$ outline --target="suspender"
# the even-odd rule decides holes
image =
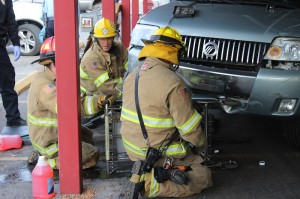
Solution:
[[[137,73],[136,72],[135,85],[135,101],[136,109],[137,113],[141,128],[144,139],[145,138],[147,142],[148,148],[149,146],[149,140],[147,132],[145,126],[142,116],[139,103],[138,92],[138,87],[139,75],[141,68],[142,67],[139,67]]]

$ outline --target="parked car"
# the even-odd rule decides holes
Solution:
[[[13,7],[16,19],[17,22],[19,27],[19,31],[18,36],[19,34],[20,40],[21,54],[24,56],[29,56],[36,55],[39,53],[41,44],[38,37],[39,33],[43,26],[43,22],[40,17],[41,17],[42,4],[40,3],[34,3],[26,2],[15,0],[13,0]]]
[[[19,33],[21,48],[21,54],[24,56],[33,56],[39,54],[41,44],[38,36],[40,31],[44,25],[41,19],[42,7],[43,0],[13,0],[13,5],[14,11],[19,28]],[[86,11],[88,9],[92,9],[93,3],[95,2],[99,2],[99,0],[79,0],[79,5],[82,12]],[[12,44],[9,41],[8,45]]]
[[[180,63],[178,73],[190,87],[194,98],[201,96],[208,96],[220,103],[220,107],[229,114],[249,114],[275,118],[274,122],[280,121],[283,127],[282,131],[289,141],[295,146],[300,148],[300,88],[300,1],[288,0],[271,0],[267,1],[259,0],[252,1],[246,0],[177,0],[152,10],[141,18],[131,34],[131,40],[129,50],[129,70],[131,71],[140,64],[137,60],[138,53],[143,46],[141,39],[149,39],[151,34],[160,27],[170,26],[178,30],[182,36],[186,46],[186,52]]]

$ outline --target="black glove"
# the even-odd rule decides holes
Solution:
[[[112,95],[102,95],[104,96],[100,96],[98,99],[98,104],[99,108],[103,108],[107,103],[109,107],[113,105],[115,102],[115,97]]]
[[[170,177],[171,181],[172,181],[176,184],[183,185],[181,184],[186,184],[187,186],[188,182],[188,179],[189,181],[187,173],[184,171],[176,169],[172,169],[174,170],[171,170]]]
[[[158,183],[162,183],[167,180],[171,180],[172,181],[176,184],[182,185],[183,184],[187,184],[188,182],[188,176],[186,172],[181,170],[175,169],[165,169],[161,167],[154,167],[154,177]]]

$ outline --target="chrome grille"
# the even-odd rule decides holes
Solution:
[[[262,60],[264,55],[269,47],[269,43],[251,42],[248,41],[230,40],[214,38],[209,38],[186,36],[182,36],[184,41],[186,45],[187,51],[182,59],[186,60],[190,60],[194,62],[209,62],[219,64],[226,64],[226,67],[230,66],[232,68],[239,66],[255,66],[259,64]]]

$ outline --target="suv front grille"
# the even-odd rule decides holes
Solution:
[[[216,67],[225,68],[237,69],[242,70],[254,70],[255,66],[260,64],[269,46],[268,43],[231,40],[215,38],[207,38],[201,37],[187,36],[183,35],[182,38],[185,43],[187,51],[183,57],[183,60],[190,61],[194,63],[203,65],[203,62],[209,63],[208,65]]]

